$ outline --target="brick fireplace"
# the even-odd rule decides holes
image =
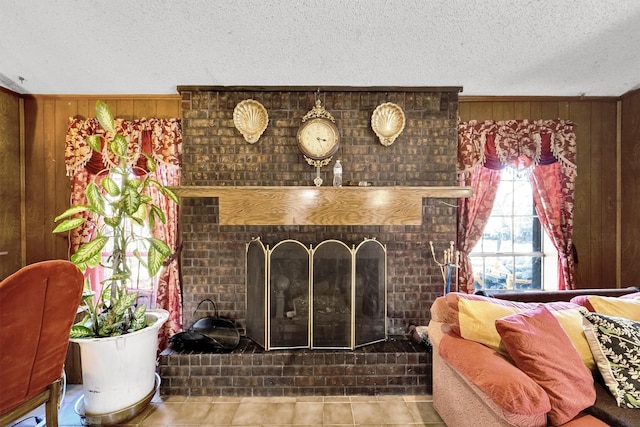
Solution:
[[[297,147],[296,134],[302,118],[313,106],[317,96],[336,119],[342,140],[340,149],[334,157],[343,161],[343,181],[368,181],[375,187],[456,186],[457,125],[459,88],[296,88],[188,87],[178,87],[182,97],[184,146],[183,153],[183,186],[313,187],[315,169],[306,163]],[[182,270],[185,328],[193,323],[195,308],[202,299],[210,298],[216,301],[221,314],[234,319],[243,332],[247,323],[245,279],[246,243],[257,237],[270,246],[287,239],[294,239],[307,246],[331,239],[338,239],[351,247],[366,238],[375,238],[387,247],[387,334],[392,337],[404,335],[409,324],[427,325],[431,303],[443,292],[442,276],[437,266],[432,262],[429,241],[444,249],[455,237],[456,223],[455,198],[423,198],[422,203],[422,223],[414,225],[225,225],[220,223],[220,202],[218,197],[182,197]],[[256,99],[268,110],[269,125],[257,143],[249,145],[234,126],[232,117],[235,106],[245,99]],[[391,146],[382,146],[371,127],[371,114],[378,105],[385,102],[397,103],[403,110],[407,119],[404,131]],[[177,367],[196,363],[182,355],[163,356],[163,393],[202,394],[204,389],[184,389],[189,380],[178,379]],[[221,394],[259,394],[260,380],[245,380],[249,385],[230,391],[215,387],[211,392]],[[326,185],[331,182],[332,162],[320,172]],[[407,350],[403,343],[391,349],[391,354],[399,354]],[[198,355],[197,359],[225,358],[231,355]],[[384,355],[381,360],[393,363],[400,357]],[[416,349],[422,362],[430,364],[430,358]],[[310,358],[335,360],[336,356],[317,355]],[[421,389],[430,391],[430,381],[421,381]],[[260,207],[260,198],[246,201]],[[347,389],[338,387],[336,393],[348,393]],[[207,367],[197,370],[202,376]],[[220,369],[208,369],[217,375]]]

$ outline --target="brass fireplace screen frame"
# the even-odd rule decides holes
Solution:
[[[266,350],[299,348],[322,349],[353,349],[387,339],[387,248],[375,239],[365,239],[359,244],[350,248],[343,242],[336,240],[326,240],[315,246],[306,247],[297,240],[284,240],[271,247],[264,245],[259,237],[246,244],[246,278],[247,336]]]

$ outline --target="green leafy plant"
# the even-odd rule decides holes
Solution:
[[[101,126],[114,137],[105,141],[108,150],[118,159],[117,166],[104,169],[86,187],[87,205],[72,206],[54,219],[59,223],[52,232],[64,233],[81,226],[89,221],[94,224],[96,232],[93,238],[79,247],[70,260],[83,271],[101,264],[103,250],[111,241],[112,253],[103,267],[112,271],[111,277],[102,282],[102,290],[96,299],[90,291],[84,295],[83,304],[87,312],[85,318],[72,327],[71,334],[72,338],[114,336],[132,332],[147,327],[144,305],[136,305],[137,293],[129,291],[128,286],[133,275],[128,254],[133,254],[152,277],[158,273],[165,259],[172,254],[170,247],[160,239],[140,235],[133,225],[153,227],[159,221],[166,223],[165,213],[153,203],[148,191],[153,186],[178,205],[178,199],[173,191],[147,175],[141,178],[132,176],[132,167],[127,165],[127,141],[124,136],[116,132],[114,118],[107,104],[98,100],[95,109],[97,118]],[[90,135],[86,141],[92,150],[100,152],[102,147],[101,135]],[[146,157],[147,170],[155,172],[156,166],[154,159],[146,153],[140,153]],[[147,256],[143,258],[138,248],[140,244],[146,248]],[[77,215],[88,212],[88,219]]]

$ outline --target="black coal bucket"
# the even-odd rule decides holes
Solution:
[[[239,333],[233,321],[229,319],[223,318],[218,316],[218,310],[215,302],[210,299],[204,299],[199,303],[194,312],[194,317],[200,306],[205,302],[210,302],[214,309],[214,315],[201,318],[195,321],[191,328],[186,331],[175,334],[170,339],[173,348],[178,351],[220,352],[227,351],[231,351],[238,346],[240,339]]]

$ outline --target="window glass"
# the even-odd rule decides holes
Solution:
[[[557,253],[542,229],[534,207],[531,185],[526,174],[517,172],[511,168],[505,168],[502,173],[501,182],[497,190],[496,197],[492,211],[481,238],[470,255],[473,269],[476,289],[506,290],[551,289],[557,288]]]
[[[133,273],[130,279],[129,290],[139,292],[138,303],[142,303],[146,304],[148,308],[155,308],[155,290],[157,278],[149,277],[148,270],[138,259],[134,254],[134,250],[138,251],[142,259],[146,260],[148,248],[146,241],[137,241],[135,245],[131,244],[127,255],[129,267]],[[111,277],[113,273],[111,269],[98,266],[92,274],[92,281],[94,277],[100,283]],[[113,243],[111,238],[103,249],[102,256],[102,265],[107,266],[111,265],[111,260],[113,248]],[[152,237],[151,232],[147,226],[141,226],[134,223],[129,223],[133,231],[136,235],[146,237]],[[108,226],[105,230],[105,235],[109,235],[112,231]],[[119,184],[119,177],[116,175],[112,178]],[[134,178],[133,174],[129,177]]]

